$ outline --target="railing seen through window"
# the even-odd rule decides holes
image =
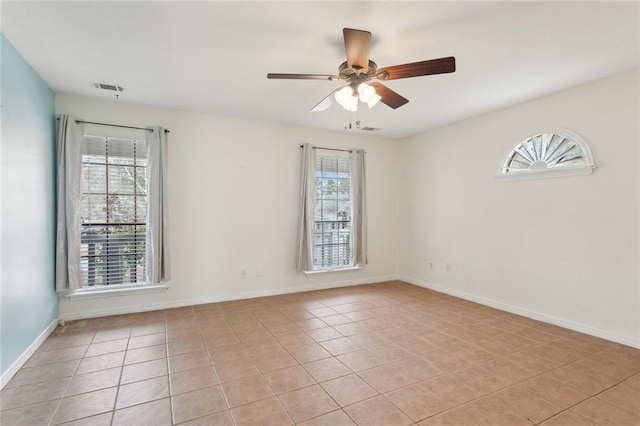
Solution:
[[[145,281],[146,223],[146,202],[147,192],[146,169],[146,142],[138,140],[86,136],[83,142],[81,201],[82,216],[80,266],[83,286],[92,286],[136,283]]]
[[[336,152],[326,153],[316,152],[315,205],[314,269],[319,270],[351,266],[351,199],[350,176],[350,163],[348,155]]]

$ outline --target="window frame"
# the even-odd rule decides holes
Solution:
[[[164,292],[170,288],[169,284],[163,283],[157,284],[141,283],[139,284],[120,284],[93,286],[91,287],[86,286],[76,290],[70,290],[64,294],[67,299],[72,300],[80,300],[116,296],[139,294],[147,293]]]
[[[102,221],[87,220],[81,222],[80,239],[80,271],[86,273],[86,281],[83,273],[83,288],[109,288],[117,286],[146,285],[146,270],[147,206],[148,184],[146,176],[147,160],[146,141],[140,137],[98,136],[85,132],[82,142],[81,185],[81,208],[84,213],[84,200],[91,204],[91,199],[96,196],[105,198],[106,215]],[[134,221],[113,221],[109,214],[112,197],[121,197],[133,198],[134,208]],[[132,168],[134,175],[133,194],[110,191],[111,173],[120,168]],[[134,251],[130,253],[112,254],[94,254],[98,245],[103,250],[111,251],[110,244],[120,250],[125,245],[116,241],[124,239],[122,235],[111,231],[125,227],[134,227],[133,239]],[[125,159],[119,162],[128,163],[130,159],[132,164],[121,164],[117,161],[112,163],[109,158],[109,141],[135,144],[131,149],[132,156],[113,156]],[[104,191],[87,189],[85,177],[88,168],[101,171],[96,177],[104,179]],[[144,197],[144,219],[141,223],[137,214],[139,197]],[[130,262],[133,256],[135,270],[125,274],[124,265],[125,258]],[[102,279],[111,282],[99,284],[95,282],[100,276],[97,270],[100,263],[107,271],[102,273]],[[138,173],[144,174],[142,191],[138,193]],[[140,253],[143,257],[143,271],[137,271]],[[120,257],[120,264],[112,264],[110,258]],[[110,268],[120,269],[122,273],[114,276]],[[125,281],[127,276],[136,277],[136,281]],[[91,153],[93,144],[98,144],[96,153]],[[102,144],[104,144],[104,160],[101,155]],[[91,229],[97,230],[98,234],[90,233]],[[142,281],[138,279],[139,273],[143,275]],[[141,226],[145,233],[138,233]],[[128,233],[123,236],[131,237]]]
[[[150,291],[160,291],[169,287],[165,285],[152,284],[147,282],[146,264],[148,261],[145,248],[145,264],[144,279],[141,281],[129,283],[99,284],[90,286],[87,283],[80,288],[66,293],[66,295],[70,300],[98,297],[105,295],[129,294]],[[87,137],[105,138],[121,140],[133,140],[144,142],[144,147],[148,143],[147,138],[147,130],[139,129],[132,129],[123,127],[105,126],[94,124],[86,123],[82,135],[82,141],[83,147],[86,142]],[[84,152],[81,156],[81,173],[84,173]],[[143,158],[147,156],[148,148],[145,151],[140,153]],[[148,227],[148,220],[145,214],[145,227]],[[82,232],[80,229],[79,236],[81,240],[80,245],[82,245]],[[145,180],[147,186],[146,191],[147,197],[149,182]],[[146,234],[148,230],[146,228],[144,237],[146,241]],[[85,196],[80,189],[80,193],[81,197]],[[81,221],[81,230],[85,223]],[[81,256],[80,260],[83,261],[84,257]],[[149,209],[147,204],[145,210]],[[81,185],[83,179],[81,175]]]
[[[352,178],[351,174],[352,170],[351,159],[348,151],[343,151],[318,148],[314,148],[314,169],[313,173],[314,179],[314,189],[317,184],[319,170],[318,167],[318,157],[333,157],[337,159],[342,158],[348,160],[349,176],[348,174],[349,184],[349,217],[348,221],[349,227],[348,257],[346,264],[341,265],[339,260],[337,265],[323,266],[325,265],[316,266],[315,248],[319,245],[315,243],[319,234],[324,237],[324,233],[317,234],[318,223],[322,228],[324,223],[344,223],[344,220],[329,220],[319,221],[314,218],[313,227],[313,233],[314,237],[313,244],[314,247],[313,268],[303,272],[307,275],[330,272],[361,269],[360,266],[354,265],[353,250],[353,223],[352,210],[353,201]],[[317,207],[317,199],[314,193],[313,202],[314,215]],[[336,191],[336,202],[339,202],[339,191]],[[338,260],[340,257],[340,250],[338,247]],[[339,168],[335,173],[339,174]],[[324,243],[319,246],[325,246]]]
[[[514,181],[573,176],[587,175],[592,174],[596,168],[591,151],[586,143],[579,135],[567,129],[554,127],[548,127],[531,132],[525,136],[520,138],[515,143],[511,142],[503,152],[498,163],[497,172],[495,179],[501,181]],[[534,169],[506,172],[504,170],[504,166],[508,158],[518,145],[540,134],[549,134],[558,135],[568,139],[575,143],[581,149],[584,160],[584,165],[574,166],[569,165],[558,167],[552,167],[544,169]]]
[[[79,120],[70,115],[61,115],[57,138],[59,172],[57,176],[57,187],[63,195],[57,197],[56,276],[56,290],[60,296],[70,300],[96,298],[167,291],[171,286],[169,256],[166,238],[162,235],[167,226],[166,215],[166,169],[167,153],[166,130],[159,126],[144,128]],[[92,136],[122,139],[134,139],[146,142],[147,171],[145,175],[149,196],[146,203],[146,217],[147,229],[145,257],[152,255],[154,268],[149,273],[149,261],[146,262],[145,282],[122,285],[118,284],[90,286],[83,285],[80,273],[80,244],[82,224],[82,207],[80,203],[82,196],[82,159],[85,136]],[[149,214],[150,205],[160,217],[156,218]],[[150,251],[148,240],[159,247]],[[159,180],[159,189],[156,186],[155,180]],[[159,259],[160,267],[154,267]],[[149,230],[150,218],[153,223]],[[152,195],[157,191],[159,195]]]

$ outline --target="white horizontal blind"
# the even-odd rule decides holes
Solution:
[[[351,192],[350,161],[347,153],[335,151],[318,151],[316,155],[315,174],[315,216],[314,269],[319,270],[350,266],[351,258]]]
[[[82,282],[84,286],[91,286],[145,282],[146,209],[147,186],[146,175],[146,141],[92,136],[85,136],[82,153],[81,211],[82,219],[80,255]]]

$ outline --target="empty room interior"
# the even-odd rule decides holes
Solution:
[[[309,425],[640,425],[640,2],[216,2],[1,1],[1,152],[0,424],[5,425]]]

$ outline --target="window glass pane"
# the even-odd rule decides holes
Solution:
[[[109,191],[110,193],[125,194],[133,194],[137,191],[136,180],[137,168],[133,167],[117,166],[110,165],[109,168],[108,179]]]
[[[339,198],[344,199],[350,199],[350,179],[348,178],[342,178],[338,180],[338,194]]]
[[[85,137],[83,148],[82,206],[81,255],[80,267],[83,284],[89,286],[144,282],[145,277],[146,205],[147,184],[146,179],[146,147],[144,143],[129,140],[94,137]]]
[[[336,179],[330,178],[323,178],[322,181],[322,192],[321,196],[324,198],[328,198],[334,196],[336,196],[335,195],[337,191],[337,186]]]
[[[338,168],[337,172],[341,174],[342,175],[349,175],[350,173],[350,161],[347,157],[342,157],[338,159]]]
[[[136,164],[136,159],[146,156],[146,144],[141,141],[135,141],[112,138],[108,140],[107,146],[109,159],[109,164],[132,165]]]
[[[337,220],[339,220],[346,221],[344,220],[350,221],[351,219],[351,201],[352,200],[348,199],[346,200],[342,200],[338,201],[337,212]]]
[[[107,196],[103,195],[83,194],[81,202],[82,210],[81,215],[83,223],[102,223],[107,221]]]
[[[314,269],[324,269],[350,265],[350,208],[351,204],[350,195],[350,167],[349,158],[345,156],[325,154],[316,154],[316,160],[315,211],[316,229],[314,252]]]
[[[337,220],[337,200],[323,200],[320,204],[320,215],[318,219],[324,221],[329,221],[329,220],[333,221]]]
[[[117,157],[109,155],[108,160],[107,160],[110,165],[115,166],[131,166],[135,165],[135,161],[133,158],[121,157]]]
[[[83,193],[106,193],[106,166],[104,165],[93,163],[83,164],[81,188]]]
[[[136,199],[138,197],[126,195],[114,195],[110,194],[108,197],[109,206],[108,215],[109,222],[120,223],[135,223],[136,219]]]
[[[135,223],[146,223],[147,211],[146,196],[136,196],[135,199],[136,206],[135,211]]]
[[[503,166],[502,173],[507,174],[513,172],[525,172],[535,170],[553,169],[563,167],[579,168],[587,166],[585,152],[577,142],[559,134],[548,132],[544,132],[532,136],[520,142],[513,148],[504,161]]]

